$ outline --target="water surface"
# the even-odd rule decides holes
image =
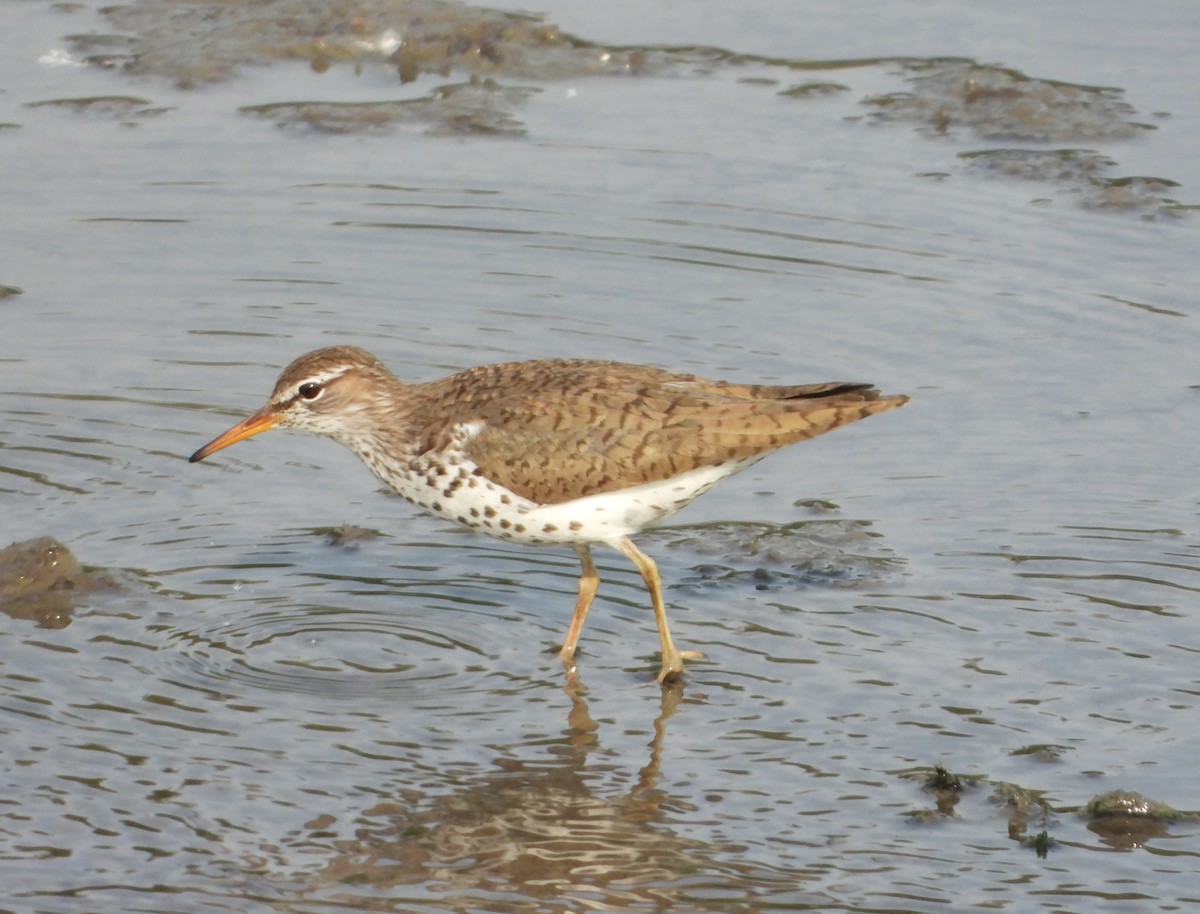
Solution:
[[[539,22],[463,7],[422,6],[423,33],[391,2],[313,16],[302,4],[148,4],[105,15],[99,4],[7,3],[0,145],[7,189],[0,227],[0,315],[0,494],[7,542],[55,537],[82,566],[46,580],[49,615],[6,593],[0,624],[3,909],[15,911],[716,911],[1175,910],[1196,903],[1195,734],[1200,573],[1196,332],[1197,105],[1186,68],[1198,25],[1185,2],[1137,14],[1121,5],[877,5],[855,13],[789,4],[590,5],[561,0]],[[638,542],[659,561],[677,641],[708,655],[672,690],[654,685],[656,638],[638,575],[617,555],[598,555],[603,585],[583,639],[582,690],[568,691],[552,651],[569,618],[578,566],[570,553],[515,548],[457,531],[388,494],[337,444],[274,433],[190,467],[185,456],[263,401],[279,368],[304,350],[340,341],[364,346],[416,381],[488,361],[552,355],[616,358],[750,381],[866,380],[915,397],[906,408],[766,459]],[[1130,790],[1184,813],[1095,817],[1083,811],[1093,796]],[[402,36],[424,36],[404,59],[387,59]],[[957,778],[958,790],[933,784],[935,765]]]

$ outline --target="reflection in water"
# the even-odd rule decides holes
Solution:
[[[591,718],[581,682],[564,688],[571,702],[564,738],[549,747],[545,759],[534,763],[500,757],[490,771],[468,778],[451,793],[433,798],[389,798],[362,812],[366,824],[353,840],[335,842],[334,856],[309,889],[332,901],[361,904],[361,889],[343,897],[336,886],[369,886],[374,891],[417,885],[457,907],[498,911],[653,910],[713,910],[702,898],[717,889],[728,904],[755,897],[763,900],[777,893],[797,900],[797,874],[771,873],[760,868],[719,862],[719,856],[736,855],[737,847],[713,845],[681,834],[674,822],[696,816],[698,809],[683,799],[671,796],[658,787],[668,723],[678,710],[685,689],[680,681],[663,687],[647,760],[630,789],[616,796],[603,796],[593,787],[596,771],[607,766],[597,723]],[[406,911],[407,900],[396,899],[372,909]],[[328,821],[313,822],[314,833],[330,826]]]

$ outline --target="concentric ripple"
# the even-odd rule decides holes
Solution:
[[[327,605],[284,605],[261,608],[234,616],[213,627],[175,631],[168,642],[183,665],[209,683],[240,683],[273,692],[284,691],[340,697],[428,687],[429,683],[447,680],[463,669],[462,657],[482,656],[483,650],[463,638],[461,632],[439,632],[405,614],[343,608]]]

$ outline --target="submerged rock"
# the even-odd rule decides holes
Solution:
[[[805,586],[853,587],[888,579],[903,567],[903,562],[890,553],[865,521],[834,519],[775,524],[758,522],[718,522],[690,525],[673,525],[647,533],[670,548],[681,548],[708,558],[682,577],[682,586],[707,589],[726,586],[749,587],[759,591],[790,590]]]
[[[99,586],[107,586],[107,579],[86,571],[67,547],[52,537],[47,536],[11,544],[0,552],[0,611],[13,618],[34,620],[41,628],[63,628],[70,624],[73,612],[83,595]]]
[[[515,116],[515,110],[535,88],[503,86],[490,79],[474,78],[466,83],[440,86],[424,98],[381,102],[287,102],[243,107],[242,112],[266,118],[285,128],[302,128],[336,134],[359,134],[386,131],[404,122],[429,124],[426,132],[437,135],[525,135],[525,127]]]
[[[106,8],[104,13],[121,34],[71,36],[75,52],[93,64],[172,79],[183,87],[229,79],[246,67],[278,61],[306,61],[320,73],[336,63],[384,64],[395,69],[401,82],[412,82],[425,73],[445,76],[455,69],[478,75],[503,75],[542,79],[653,68],[678,55],[646,49],[603,48],[572,37],[533,15],[486,9],[443,0],[362,0],[315,5],[305,0],[156,0]]]
[[[1098,819],[1117,816],[1157,820],[1167,822],[1188,818],[1187,814],[1181,813],[1164,803],[1150,799],[1134,791],[1115,790],[1095,797],[1086,804],[1082,812],[1091,819]]]
[[[909,90],[867,97],[863,103],[875,109],[871,118],[880,123],[899,121],[918,124],[930,133],[943,135],[965,130],[980,138],[1050,143],[1127,139],[1153,127],[1136,121],[1136,112],[1119,89],[1087,86],[1032,77],[1010,68],[981,64],[968,59],[934,59],[906,61],[902,64]]]
[[[186,88],[232,79],[252,68],[299,61],[321,74],[340,64],[351,66],[375,90],[383,79],[402,86],[429,76],[457,79],[419,97],[282,100],[242,107],[242,112],[270,119],[281,127],[339,134],[387,133],[409,123],[422,124],[429,135],[523,136],[527,131],[517,112],[541,88],[506,84],[603,76],[692,76],[753,67],[738,83],[774,88],[783,105],[847,94],[855,70],[885,67],[903,82],[903,88],[861,98],[869,114],[848,118],[874,125],[910,125],[933,139],[964,138],[1044,147],[959,151],[971,171],[1041,181],[1089,209],[1179,215],[1192,207],[1164,195],[1176,184],[1166,178],[1100,174],[1115,163],[1077,145],[1132,139],[1155,127],[1144,122],[1119,88],[1084,85],[1031,76],[1014,69],[957,57],[812,60],[761,57],[715,47],[651,45],[610,46],[567,34],[536,15],[483,8],[446,0],[339,0],[315,5],[307,0],[138,0],[102,9],[114,31],[69,36],[74,56],[96,66],[164,79]],[[128,122],[165,111],[139,99],[55,99],[45,103],[122,117]],[[778,90],[796,71],[815,76]],[[839,81],[822,78],[821,70],[838,75]],[[946,170],[925,173],[946,178]],[[1045,143],[1069,147],[1046,150]]]
[[[1004,148],[959,153],[959,157],[973,169],[992,175],[1055,184],[1077,198],[1081,205],[1089,208],[1143,210],[1159,207],[1175,208],[1175,201],[1163,195],[1178,186],[1178,182],[1147,176],[1110,177],[1107,172],[1117,164],[1113,160],[1093,150],[1072,148],[1047,150],[1038,149]]]
[[[1152,839],[1167,837],[1170,823],[1181,821],[1197,821],[1197,815],[1178,811],[1162,802],[1153,800],[1133,791],[1115,790],[1095,797],[1082,808],[1081,813],[1090,819],[1087,827],[1107,844],[1120,849],[1139,847]]]

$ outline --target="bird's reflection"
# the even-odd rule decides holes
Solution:
[[[567,908],[623,909],[669,904],[680,890],[707,885],[719,854],[730,850],[681,836],[672,829],[671,818],[695,812],[693,805],[658,788],[669,721],[677,714],[686,687],[680,681],[663,687],[647,758],[632,787],[613,796],[600,793],[615,767],[607,750],[602,750],[601,730],[589,713],[584,686],[573,676],[564,690],[570,703],[563,739],[553,744],[545,756],[532,762],[498,757],[490,769],[416,809],[400,800],[379,804],[362,814],[370,824],[352,840],[337,843],[335,856],[310,890],[337,894],[336,885],[370,884],[374,889],[419,884],[426,890],[475,900],[502,895],[556,900]]]

